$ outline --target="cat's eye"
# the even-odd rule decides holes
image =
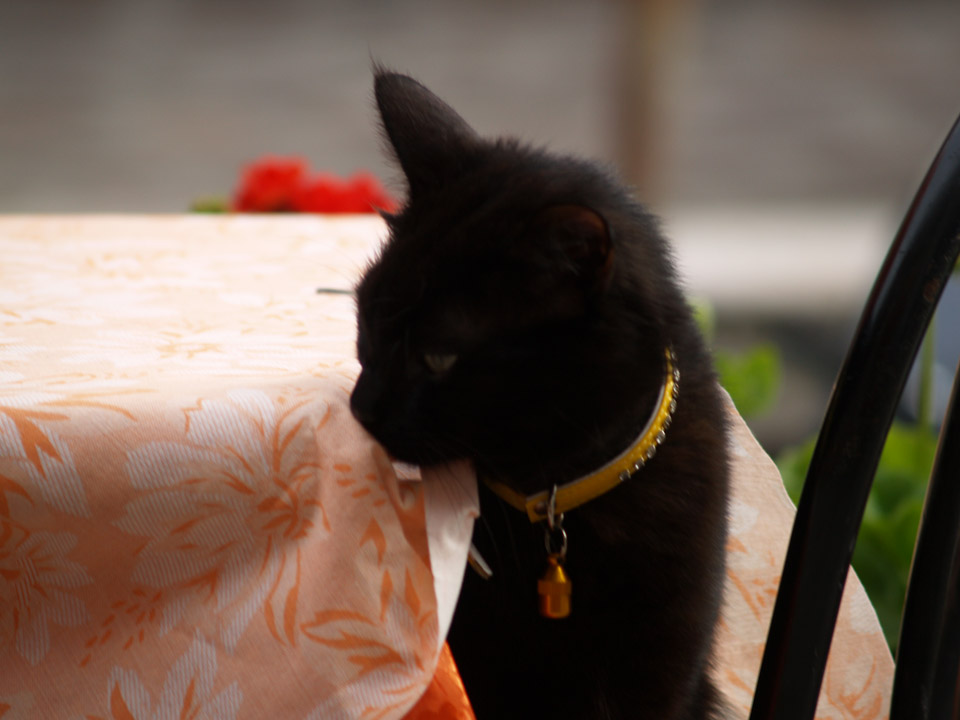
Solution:
[[[456,363],[458,356],[452,353],[426,353],[423,357],[424,363],[431,372],[435,374],[443,374],[449,371]]]

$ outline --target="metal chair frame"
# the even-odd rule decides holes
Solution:
[[[859,527],[887,433],[912,364],[935,309],[960,252],[960,122],[958,118],[929,169],[897,233],[868,298],[850,348],[837,379],[809,469],[792,532],[751,711],[750,720],[810,720],[814,714],[843,589]],[[960,372],[958,368],[925,500],[904,608],[889,720],[960,719],[960,464]]]

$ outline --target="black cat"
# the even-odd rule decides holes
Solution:
[[[363,368],[350,400],[355,417],[397,459],[426,465],[464,458],[473,460],[480,479],[481,513],[473,541],[494,572],[490,580],[468,571],[448,638],[478,718],[648,718],[652,720],[701,720],[718,714],[719,696],[709,676],[711,648],[724,578],[727,490],[726,436],[721,397],[708,355],[677,282],[668,250],[655,221],[609,173],[581,160],[553,155],[510,140],[480,138],[453,109],[413,79],[377,69],[374,89],[384,131],[410,186],[405,206],[387,217],[391,237],[358,284],[358,356]],[[572,583],[570,616],[555,620],[540,613],[564,615],[567,603],[564,579],[538,599],[538,582],[548,565],[548,553]],[[555,486],[554,531],[547,531],[548,500]]]

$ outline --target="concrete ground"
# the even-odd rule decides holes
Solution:
[[[621,43],[632,39],[624,2],[415,0],[194,0],[35,0],[0,3],[0,213],[180,212],[197,196],[228,193],[244,163],[264,153],[304,155],[314,167],[345,173],[365,167],[389,179],[394,175],[381,156],[370,98],[371,57],[417,75],[483,132],[511,134],[623,165],[623,145],[616,132],[619,108],[616,82]],[[656,187],[656,205],[680,230],[700,218],[698,242],[711,241],[710,212],[728,218],[727,234],[758,215],[801,225],[804,214],[866,218],[876,230],[877,258],[931,158],[960,109],[960,5],[950,0],[856,2],[732,0],[693,4],[668,68]],[[860,306],[852,302],[827,316],[746,307],[720,312],[720,344],[741,345],[766,337],[780,344],[788,370],[780,405],[754,427],[770,448],[797,441],[819,423],[832,380]],[[762,232],[786,255],[807,253],[802,231],[778,233],[775,222]],[[754,260],[732,252],[728,260],[740,270]],[[832,230],[843,244],[845,224]]]

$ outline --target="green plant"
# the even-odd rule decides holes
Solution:
[[[930,474],[935,457],[938,439],[934,415],[934,383],[936,315],[927,330],[919,355],[919,385],[916,423],[894,422],[887,436],[859,532],[853,556],[852,563],[874,606],[892,652],[896,653],[902,612],[916,538]],[[795,449],[782,454],[777,460],[785,485],[794,502],[798,502],[815,444],[814,437]],[[960,260],[953,269],[954,277],[960,276]]]
[[[745,418],[753,418],[767,411],[774,405],[777,398],[781,380],[781,361],[778,348],[770,343],[763,343],[739,352],[718,348],[713,349],[714,362],[720,383],[730,395],[739,413]],[[693,305],[696,320],[707,341],[712,344],[715,333],[715,315],[711,304],[702,300],[694,300]]]
[[[769,410],[775,404],[781,380],[781,362],[778,348],[771,344],[760,344],[744,352],[736,353],[720,350],[714,352],[714,359],[721,384],[727,390],[739,412],[744,418],[753,418]]]
[[[917,530],[923,505],[926,487],[937,444],[937,434],[928,426],[895,422],[888,434],[860,528],[853,556],[852,563],[875,609],[891,649],[895,652],[899,632],[900,618]],[[815,437],[776,458],[786,489],[794,502],[798,502],[816,441]]]
[[[933,396],[934,348],[935,326],[931,321],[919,355],[919,384],[917,422],[913,424],[895,421],[888,433],[865,510],[853,555],[852,564],[874,606],[891,650],[896,653],[902,611],[916,537],[929,478],[936,452],[938,435],[934,427]],[[815,438],[796,449],[785,453],[777,460],[785,485],[794,502],[798,502],[815,445]]]

